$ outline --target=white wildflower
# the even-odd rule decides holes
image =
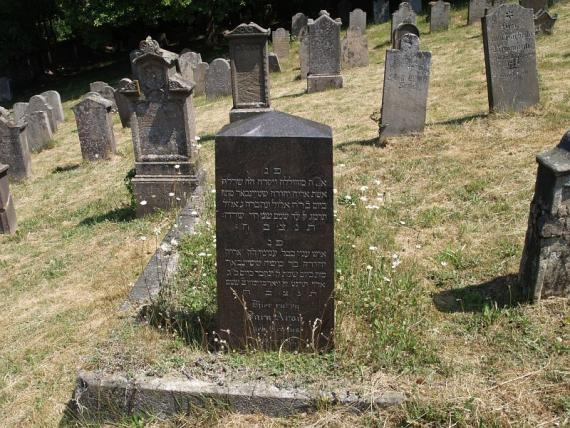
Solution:
[[[374,268],[370,265],[367,265],[366,268],[366,270],[370,271],[371,270]]]
[[[198,257],[205,257],[206,255],[206,253],[204,252],[200,252],[198,255]]]
[[[140,202],[140,205],[144,206],[147,205],[147,201],[145,200],[144,200]]]
[[[369,250],[372,251],[377,251],[378,249],[378,247],[376,246],[369,246]]]
[[[445,267],[449,264],[447,262],[443,261],[441,262],[441,266]]]
[[[372,182],[376,185],[380,185],[381,184],[380,180],[376,179]]]
[[[364,192],[368,191],[368,186],[366,186],[364,185],[360,187],[360,192]]]
[[[169,197],[174,197],[175,195],[175,193],[174,192],[170,192],[169,195]]]

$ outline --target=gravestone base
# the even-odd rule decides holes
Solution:
[[[233,107],[229,114],[230,118],[230,123],[245,119],[250,118],[256,115],[273,111],[273,108],[269,107],[264,107],[260,108],[256,108],[246,109],[241,108],[237,109]]]
[[[184,207],[190,199],[193,193],[198,186],[200,181],[199,177],[182,175],[178,176],[148,176],[136,176],[131,180],[134,194],[136,199],[136,217],[142,217],[148,214],[152,214],[156,210],[168,210],[174,208]]]
[[[17,228],[16,215],[14,204],[10,194],[6,203],[3,208],[0,208],[0,234],[14,234]]]
[[[343,87],[343,79],[342,75],[308,75],[307,78],[307,93],[313,93],[320,92],[332,89],[338,89]]]

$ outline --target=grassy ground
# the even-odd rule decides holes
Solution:
[[[135,366],[157,374],[186,367],[215,379],[222,365],[245,368],[244,378],[258,373],[287,384],[333,384],[345,378],[369,388],[393,388],[407,392],[410,399],[407,405],[386,412],[353,415],[336,408],[285,420],[256,415],[244,416],[213,409],[171,421],[146,420],[149,425],[279,426],[284,425],[345,426],[363,425],[462,426],[546,426],[570,424],[570,321],[567,299],[552,299],[533,306],[517,303],[516,279],[536,171],[535,154],[556,144],[570,123],[570,40],[563,31],[570,24],[570,4],[552,8],[559,16],[554,36],[537,39],[541,94],[541,105],[522,114],[488,115],[480,26],[465,27],[466,10],[455,11],[450,31],[431,35],[422,21],[422,48],[433,51],[427,126],[423,135],[392,138],[384,149],[373,145],[378,126],[368,117],[380,108],[384,56],[389,24],[369,27],[370,67],[343,71],[345,88],[323,94],[304,94],[305,82],[295,80],[295,70],[272,76],[272,103],[275,108],[333,126],[335,147],[337,310],[337,351],[326,357],[266,354],[212,356],[204,354],[199,345],[187,346],[180,337],[120,318],[118,307],[173,218],[173,213],[135,220],[123,180],[134,163],[129,133],[115,125],[119,153],[111,162],[82,164],[72,112],[73,97],[65,104],[67,120],[56,135],[56,146],[33,156],[34,177],[13,187],[20,229],[14,237],[0,237],[0,418],[6,426],[51,426],[59,424],[79,367],[104,367],[129,371]],[[185,283],[175,291],[179,304],[208,316],[214,283],[211,199],[208,221],[201,226],[201,233],[183,243]],[[202,162],[211,184],[213,172],[213,136],[228,120],[230,98],[211,103],[196,99]],[[125,426],[141,426],[145,420],[127,420]]]

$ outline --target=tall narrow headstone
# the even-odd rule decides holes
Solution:
[[[182,77],[192,82],[195,82],[194,69],[198,63],[202,62],[201,54],[194,52],[190,50],[184,50],[180,55],[178,60]]]
[[[539,90],[535,46],[535,40],[533,14],[532,10],[522,7],[517,4],[506,4],[490,10],[487,15],[482,18],[483,36],[486,70],[489,107],[491,111],[518,111],[539,103]]]
[[[194,72],[194,84],[195,82],[194,96],[200,96],[205,95],[206,79],[209,67],[209,64],[205,62],[201,62],[196,65]]]
[[[142,41],[134,57],[133,62],[141,80],[134,81],[120,92],[126,95],[131,103],[131,117],[130,122],[134,147],[136,175],[132,180],[134,194],[137,202],[137,215],[141,216],[158,209],[167,209],[186,205],[198,183],[198,173],[195,149],[195,114],[192,102],[192,86],[177,73],[177,56],[160,48],[158,43],[149,37]]]
[[[289,32],[282,28],[279,28],[272,32],[272,37],[273,51],[278,57],[281,62],[286,62],[289,60],[290,44],[290,36]]]
[[[218,332],[233,348],[256,347],[267,349],[310,349],[313,343],[318,350],[331,347],[334,322],[334,243],[332,144],[332,131],[328,126],[279,112],[270,112],[228,125],[216,135],[216,221]]]
[[[326,11],[322,11],[320,17],[316,20],[309,20],[308,24],[309,34],[309,65],[307,81],[307,92],[310,93],[318,92],[330,89],[342,88],[343,84],[343,78],[341,74],[341,48],[340,31],[341,23],[340,19],[333,20]]]
[[[309,68],[309,47],[310,49],[308,25],[302,29],[299,35],[299,50],[300,72],[300,76],[302,80],[307,79]]]
[[[33,111],[28,113],[26,121],[27,122],[26,133],[29,150],[35,152],[42,150],[52,138],[52,134],[47,113],[44,111]]]
[[[356,28],[348,28],[346,36],[342,42],[342,63],[344,68],[365,67],[369,65],[368,48],[368,42],[366,34],[361,31],[357,26]]]
[[[492,8],[492,0],[470,0],[468,8],[468,25],[471,25],[475,23],[479,23],[481,19],[485,14],[485,10]]]
[[[423,130],[425,123],[431,59],[431,52],[419,50],[420,39],[413,34],[405,34],[400,41],[400,49],[391,49],[386,51],[384,81],[382,101],[380,131],[380,138],[414,132],[419,132]]]
[[[557,147],[537,156],[538,168],[534,197],[531,205],[524,249],[521,261],[519,275],[520,283],[529,298],[535,301],[552,296],[570,297],[570,131],[565,134]]]
[[[279,60],[279,59],[275,53],[271,52],[269,53],[268,54],[268,61],[269,71],[270,73],[281,72],[281,66]]]
[[[41,94],[46,100],[48,104],[52,107],[56,121],[59,123],[63,123],[65,121],[65,117],[60,95],[57,91],[53,90],[49,90]]]
[[[297,13],[292,17],[291,34],[294,37],[299,37],[299,34],[302,29],[303,28],[307,26],[308,18],[305,14],[301,13]]]
[[[271,31],[261,27],[254,23],[238,25],[233,31],[224,33],[229,42],[233,103],[233,107],[230,113],[230,122],[244,119],[270,110],[268,53],[268,38]]]
[[[412,24],[416,25],[416,21],[417,19],[416,14],[408,2],[401,2],[399,6],[398,10],[392,14],[391,27],[391,41],[393,44],[393,32],[397,29],[399,25],[403,23]]]
[[[374,23],[380,23],[387,22],[390,18],[390,0],[373,0],[373,13]]]
[[[208,100],[230,95],[232,94],[231,81],[231,68],[228,60],[220,58],[213,60],[209,66],[207,74],[205,87],[206,97]]]
[[[354,29],[358,28],[362,34],[366,34],[366,29],[367,17],[366,12],[358,8],[349,13],[349,29]]]
[[[31,158],[25,131],[26,125],[24,122],[15,123],[4,118],[0,118],[0,163],[10,165],[10,179],[18,180],[23,179],[31,175]]]
[[[57,124],[56,115],[53,108],[49,105],[45,97],[39,95],[35,95],[30,98],[28,105],[28,112],[42,111],[46,112],[48,117],[50,128],[51,133],[55,133],[57,130]]]
[[[419,28],[415,24],[405,23],[401,23],[394,31],[392,37],[392,49],[400,49],[400,43],[403,36],[407,34],[415,34],[419,39],[420,35]]]
[[[90,95],[86,97],[73,107],[73,111],[75,116],[82,155],[83,159],[90,161],[94,161],[108,159],[116,152],[116,147],[113,129],[113,125],[111,113],[112,107],[112,103],[101,96]]]
[[[445,2],[441,0],[429,2],[430,8],[430,32],[442,31],[443,30],[448,30],[449,26],[450,16],[450,10],[451,6],[449,2]]]
[[[8,176],[9,166],[0,163],[0,234],[14,234],[17,228],[16,214],[12,196],[9,190],[9,183]]]
[[[114,97],[121,123],[123,128],[127,128],[130,127],[130,122],[131,112],[130,110],[131,104],[126,96],[121,91],[127,87],[132,83],[131,79],[125,78],[122,78],[117,85],[117,89],[114,94]]]

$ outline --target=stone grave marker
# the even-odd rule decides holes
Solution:
[[[343,87],[343,78],[341,74],[341,49],[340,32],[341,22],[339,19],[333,20],[326,11],[322,11],[320,17],[316,20],[308,20],[309,38],[309,66],[307,80],[307,92],[311,93]]]
[[[300,76],[302,80],[308,79],[307,78],[309,67],[309,35],[308,26],[302,29],[299,35],[299,50],[300,72]]]
[[[450,16],[450,3],[442,0],[437,0],[429,3],[430,7],[430,32],[432,32],[448,30],[449,26]]]
[[[361,32],[359,28],[349,28],[346,35],[342,43],[342,63],[344,68],[365,67],[369,65],[368,48],[368,42],[366,34]]]
[[[273,51],[278,57],[281,62],[285,62],[289,61],[290,43],[290,36],[289,32],[282,28],[279,28],[272,32],[272,37]]]
[[[28,105],[28,113],[39,111],[45,111],[48,117],[50,128],[51,133],[55,133],[57,130],[57,122],[54,110],[48,103],[45,97],[39,95],[35,95],[30,98]]]
[[[253,346],[265,349],[307,349],[305,344],[314,342],[319,349],[331,348],[334,323],[334,243],[332,144],[332,131],[328,126],[279,112],[271,112],[225,126],[217,135],[215,144],[216,180],[216,208],[218,332],[228,342],[231,349]]]
[[[389,0],[373,0],[373,15],[374,23],[380,23],[387,22],[390,18],[390,4]]]
[[[517,4],[506,4],[490,10],[488,14],[482,18],[483,36],[486,70],[489,107],[491,111],[518,111],[539,103],[539,92],[535,45],[534,23],[532,10],[524,8]]]
[[[240,25],[230,32],[224,34],[229,42],[233,103],[233,107],[230,113],[230,122],[244,119],[270,110],[269,76],[268,57],[267,59],[269,29],[264,29],[254,23]]]
[[[111,112],[113,103],[99,95],[97,96],[91,95],[83,99],[72,108],[75,116],[82,155],[83,159],[90,161],[109,159],[112,155],[116,153],[116,149]]]
[[[7,77],[0,77],[0,102],[2,102],[11,101],[13,97],[12,90],[12,79],[11,79]]]
[[[114,94],[115,101],[122,126],[124,128],[130,127],[130,120],[131,114],[130,107],[130,103],[127,97],[121,91],[127,87],[132,83],[131,79],[124,78],[119,81],[117,85],[117,89]]]
[[[570,130],[564,136],[557,147],[537,156],[538,168],[534,197],[531,204],[525,244],[521,261],[519,275],[520,283],[526,295],[534,301],[553,296],[570,297]]]
[[[106,83],[107,82],[98,81],[90,83],[90,91],[99,93],[101,96],[111,102],[113,106],[113,111],[116,111],[117,109],[115,97],[115,89]]]
[[[272,73],[277,72],[281,72],[281,66],[279,60],[279,59],[275,53],[271,52],[269,53],[268,54],[268,60],[269,72]]]
[[[405,34],[400,41],[400,49],[391,49],[386,51],[384,81],[381,113],[380,138],[383,139],[389,136],[401,135],[409,132],[419,132],[423,130],[425,123],[431,59],[431,52],[419,50],[420,39],[414,34]]]
[[[194,74],[194,81],[195,85],[194,92],[194,96],[198,96],[205,95],[206,78],[209,68],[209,64],[205,62],[199,62],[196,66],[193,72]]]
[[[17,228],[16,214],[12,196],[9,191],[9,181],[8,176],[9,166],[0,163],[0,234],[14,234]]]
[[[133,189],[137,204],[137,215],[142,216],[155,210],[185,206],[198,184],[199,178],[195,149],[195,114],[192,102],[192,86],[177,71],[177,56],[160,48],[159,43],[149,37],[141,42],[133,61],[141,80],[134,81],[121,91],[131,102],[131,117],[130,121],[134,148],[136,174],[132,181]]]
[[[405,23],[400,23],[394,31],[392,38],[393,41],[392,46],[393,49],[400,49],[400,44],[402,37],[406,34],[413,34],[420,38],[420,32],[417,26],[413,24]]]
[[[51,130],[48,117],[46,111],[32,111],[26,117],[27,125],[26,130],[26,134],[29,150],[35,152],[39,151],[45,147],[47,143],[51,140],[53,136]]]
[[[31,158],[25,130],[27,125],[23,122],[16,123],[0,116],[0,163],[10,165],[10,179],[17,180],[24,179],[31,175]]]
[[[16,122],[25,121],[27,120],[26,117],[28,110],[28,108],[29,104],[25,102],[18,102],[13,105],[12,111],[13,109],[14,118]]]
[[[308,18],[305,14],[301,13],[297,13],[292,17],[291,34],[294,37],[298,37],[300,32],[303,28],[307,26]]]
[[[401,2],[399,6],[398,10],[392,14],[391,27],[391,41],[393,45],[393,34],[400,24],[406,23],[407,24],[412,24],[416,25],[416,21],[417,19],[416,14],[408,2]]]
[[[205,87],[206,97],[208,100],[230,95],[232,94],[231,83],[231,69],[229,61],[221,58],[217,58],[209,65]]]
[[[354,29],[358,28],[362,34],[366,34],[366,29],[367,17],[366,12],[358,8],[349,13],[349,29]]]
[[[194,52],[190,50],[184,50],[180,55],[178,60],[180,68],[181,74],[184,78],[195,83],[194,70],[198,63],[202,62],[201,54]]]
[[[422,12],[422,0],[410,0],[409,2],[413,10],[416,14],[418,14]]]
[[[60,95],[57,91],[53,90],[49,90],[41,94],[46,100],[48,104],[53,110],[55,119],[58,123],[62,123],[65,121],[65,117]]]
[[[519,0],[520,5],[523,7],[532,9],[535,14],[541,10],[547,10],[548,8],[548,0]]]
[[[492,0],[470,0],[468,7],[468,25],[471,25],[475,23],[479,23],[481,19],[485,14],[485,10],[492,8]]]
[[[553,31],[554,24],[556,23],[557,15],[553,16],[546,10],[539,10],[534,16],[535,34],[544,34],[551,35]]]

